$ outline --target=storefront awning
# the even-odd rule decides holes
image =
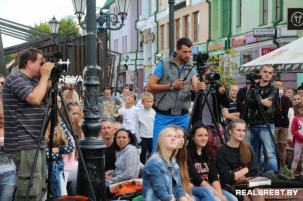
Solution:
[[[275,72],[303,72],[303,37],[300,38],[286,45],[267,54],[256,59],[245,64],[240,67],[240,73],[251,72],[255,70],[255,69],[259,69],[263,66],[266,65],[270,65],[274,66],[275,70]]]

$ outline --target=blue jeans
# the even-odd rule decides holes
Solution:
[[[265,169],[263,170],[274,170],[272,171],[278,170],[278,166],[277,159],[275,151],[275,146],[274,141],[271,137],[271,135],[267,128],[265,124],[261,125],[257,125],[254,127],[248,127],[248,134],[251,135],[251,145],[255,151],[259,167],[263,167]],[[262,165],[262,159],[261,146],[263,147],[264,159],[263,166]],[[270,124],[270,128],[273,135],[274,133],[274,124]]]
[[[153,132],[153,143],[152,154],[155,152],[158,138],[161,131],[165,128],[170,125],[177,125],[181,127],[186,131],[188,126],[189,120],[189,114],[181,115],[168,115],[157,113],[156,112],[155,118]]]
[[[222,190],[222,194],[226,197],[228,201],[238,201],[237,197],[228,192],[224,190]],[[217,196],[216,199],[218,198]]]
[[[16,185],[16,180],[17,176],[16,175],[16,171],[10,171],[8,172],[0,173],[0,201],[11,201],[13,198],[14,193]]]
[[[215,197],[212,189],[207,187],[192,187],[192,197],[197,201],[206,201],[215,200]]]

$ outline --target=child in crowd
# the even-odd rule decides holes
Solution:
[[[291,100],[292,98],[292,106],[294,106],[290,108],[289,107],[288,116],[289,121],[288,134],[289,134],[288,137],[290,139],[291,143],[288,143],[290,147],[291,146],[292,148],[292,141],[293,137],[291,131],[291,127],[294,116],[294,108],[292,108],[299,103],[299,102],[303,101],[301,95],[297,93],[295,93],[294,95],[293,93]]]
[[[293,135],[294,156],[293,161],[291,167],[294,172],[297,168],[298,162],[299,162],[303,146],[303,103],[301,100],[301,102],[294,106],[295,117],[292,122],[291,129],[291,131]]]
[[[64,168],[64,163],[63,159],[65,155],[70,153],[74,151],[74,147],[69,134],[67,130],[63,130],[63,129],[59,123],[54,129],[53,136],[52,150],[52,154],[51,158],[52,162],[51,182],[52,191],[53,195],[55,198],[63,195],[67,195],[66,185],[65,184],[63,172]],[[47,168],[49,164],[50,150],[51,149],[49,149],[51,145],[50,140],[50,123],[45,133],[45,137],[47,142],[46,155],[46,160]]]
[[[151,154],[152,148],[153,128],[154,126],[155,112],[152,106],[154,102],[154,98],[152,94],[148,92],[143,94],[142,99],[142,104],[144,105],[144,109],[141,110],[137,112],[136,117],[136,136],[138,141],[141,148],[140,160],[142,164],[145,164],[147,151]]]
[[[69,116],[73,126],[75,133],[75,134],[78,139],[75,139],[71,136],[65,123],[64,122],[60,122],[62,129],[68,134],[71,139],[73,146],[76,147],[76,145],[75,140],[78,140],[84,137],[79,122],[81,120],[79,116],[80,112],[80,108],[81,108],[79,103],[75,101],[67,101],[67,103],[66,103]],[[63,159],[65,163],[64,170],[65,180],[66,186],[68,181],[76,181],[77,179],[77,172],[78,168],[77,155],[76,153],[78,153],[76,149],[74,151],[69,154]],[[67,118],[65,115],[64,117],[67,122]]]
[[[125,97],[125,102],[126,100],[125,106],[124,106],[118,110],[118,115],[123,123],[123,128],[125,128],[131,131],[135,138],[136,139],[135,133],[136,131],[136,127],[135,129],[136,123],[136,115],[139,110],[140,112],[140,109],[133,105],[136,99],[135,93],[133,92],[128,92]],[[137,142],[136,143],[137,145]]]

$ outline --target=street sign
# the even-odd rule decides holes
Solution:
[[[290,30],[303,30],[303,8],[288,8],[288,16],[287,29]]]
[[[276,32],[275,33],[275,28],[255,28],[254,30],[253,28],[253,33],[254,37],[271,37],[275,36]]]

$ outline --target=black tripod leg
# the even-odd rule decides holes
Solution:
[[[200,89],[199,91],[196,95],[193,106],[189,121],[186,133],[189,137],[190,128],[191,130],[191,124],[192,126],[195,122],[200,121],[202,121],[201,115],[197,114],[197,111],[203,111],[201,110],[200,109],[200,104],[197,104],[201,102],[201,97],[203,92]],[[196,117],[198,117],[197,119],[193,119]]]
[[[78,141],[76,137],[74,129],[72,125],[72,122],[68,114],[68,109],[63,97],[61,90],[59,90],[59,95],[62,101],[62,105],[65,113],[67,117],[68,123],[70,127],[70,132],[72,135],[76,144],[77,149],[79,154],[79,158],[80,158],[82,165],[83,163],[83,168],[88,181],[89,185],[93,198],[94,201],[96,201],[95,195],[93,190],[90,178],[88,173],[87,168],[85,164],[84,158],[82,154],[81,149],[80,149]]]
[[[33,184],[33,178],[37,163],[37,161],[41,144],[42,140],[43,142],[44,134],[45,132],[48,124],[50,120],[51,119],[47,118],[48,116],[48,112],[47,112],[50,107],[50,105],[51,95],[50,95],[49,95],[45,112],[43,119],[43,122],[40,134],[37,145],[36,152],[34,158],[33,166],[32,167],[30,177],[26,194],[26,201],[28,201],[29,194]],[[51,90],[50,93],[51,94]]]

